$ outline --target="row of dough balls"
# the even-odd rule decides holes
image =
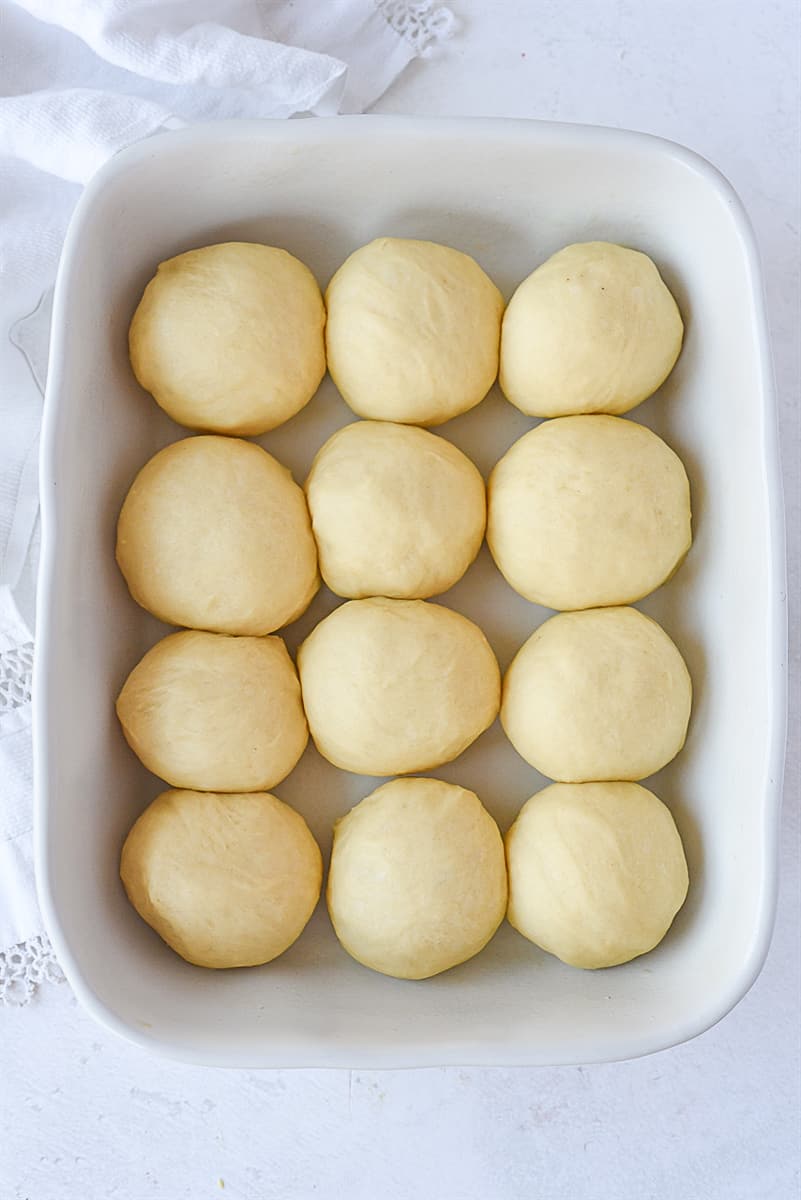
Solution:
[[[687,895],[688,875],[682,844],[669,810],[653,793],[635,783],[552,784],[528,799],[503,841],[496,823],[472,791],[435,779],[411,778],[383,784],[335,824],[326,899],[337,938],[352,958],[379,972],[404,979],[425,979],[472,958],[489,942],[505,916],[527,939],[571,965],[592,969],[617,965],[649,951],[662,939]],[[140,816],[123,844],[120,875],[132,904],[147,923],[185,960],[203,967],[224,968],[260,965],[277,957],[299,937],[319,901],[323,870],[320,849],[299,813],[268,793],[225,794],[174,790],[162,793]]]
[[[582,413],[625,413],[653,393],[669,374],[681,350],[683,326],[678,307],[651,259],[643,253],[607,242],[576,243],[556,253],[521,283],[505,310],[501,293],[471,256],[432,242],[382,237],[354,252],[331,278],[324,300],[310,270],[285,250],[253,243],[224,243],[189,251],[163,262],[145,289],[129,330],[130,357],[138,381],[176,422],[197,430],[249,436],[268,432],[306,406],[328,369],[347,404],[361,417],[427,426],[438,425],[476,406],[499,375],[502,392],[525,414],[548,417]]]
[[[458,757],[499,715],[505,732],[520,755],[544,775],[561,782],[640,780],[663,768],[683,747],[690,715],[692,691],[689,673],[677,647],[657,623],[633,608],[610,608],[555,615],[538,628],[517,652],[502,682],[497,660],[481,629],[463,615],[432,602],[375,598],[347,602],[323,619],[301,645],[298,655],[299,676],[281,638],[234,637],[187,629],[167,636],[148,651],[126,679],[116,704],[125,739],[146,767],[174,788],[226,792],[268,790],[283,780],[301,758],[310,730],[318,751],[333,765],[353,773],[378,776],[403,775],[433,769]]]
[[[677,569],[692,543],[690,488],[681,460],[655,433],[633,421],[601,414],[545,421],[514,443],[490,474],[487,502],[483,479],[473,463],[451,443],[429,431],[387,422],[359,421],[336,432],[317,453],[303,491],[277,460],[252,442],[207,435],[182,439],[156,454],[139,472],[125,499],[118,522],[117,559],[135,600],[166,623],[227,633],[264,635],[293,621],[307,608],[323,579],[341,597],[427,598],[445,591],[459,579],[477,555],[486,531],[489,548],[504,577],[524,598],[561,611],[631,603],[655,589]]]

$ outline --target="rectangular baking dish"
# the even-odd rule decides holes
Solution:
[[[709,1028],[745,994],[765,959],[774,913],[785,703],[784,551],[774,403],[761,283],[753,236],[737,196],[712,166],[684,148],[639,133],[523,121],[351,117],[326,120],[220,123],[157,136],[114,157],[86,188],[69,229],[57,284],[41,458],[43,536],[35,672],[36,837],[40,900],[57,954],[78,997],[97,1019],[141,1045],[187,1061],[244,1067],[295,1066],[381,1067],[438,1064],[563,1064],[622,1059],[670,1046]],[[477,959],[424,983],[395,982],[356,965],[337,944],[322,903],[303,936],[284,957],[263,968],[215,973],[191,967],[169,951],[129,908],[117,876],[119,849],[130,824],[162,786],[136,762],[117,728],[112,701],[131,666],[165,630],[132,603],[114,562],[115,520],[136,470],[161,446],[184,435],[135,384],[127,360],[126,328],[143,287],[160,260],[192,247],[233,238],[282,245],[310,265],[322,286],[351,250],[381,233],[442,241],[473,254],[508,296],[523,277],[560,245],[603,238],[641,248],[655,258],[684,313],[687,339],[678,365],[661,391],[630,415],[661,434],[685,460],[693,490],[695,544],[682,570],[641,607],[662,622],[687,657],[696,692],[687,749],[649,784],[673,809],[686,846],[692,881],[688,901],[658,951],[616,969],[582,973],[539,951],[505,925]],[[493,568],[485,547],[466,577],[443,599],[483,626],[503,666],[546,613],[515,595]],[[524,801],[545,782],[512,751],[497,723],[467,753],[435,774],[475,789],[505,829]],[[332,822],[376,784],[329,767],[312,747],[276,793],[303,813],[327,855]],[[328,379],[304,412],[260,441],[302,480],[321,441],[352,416]],[[533,424],[495,390],[481,406],[439,430],[470,454],[485,475],[507,447]],[[336,601],[324,591],[286,636],[291,650]]]

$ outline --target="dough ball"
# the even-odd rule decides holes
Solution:
[[[137,380],[174,420],[191,428],[229,434],[256,435],[280,425],[303,408],[317,390],[325,372],[324,334],[325,312],[318,284],[306,266],[284,250],[259,244],[231,242],[189,251],[163,262],[147,286],[132,321],[129,333],[130,358]]]
[[[677,305],[651,259],[642,253],[603,241],[570,245],[550,258],[519,285],[505,312],[501,339],[500,381],[503,392],[514,405],[529,415],[548,417],[582,413],[624,414],[652,394],[665,380],[679,356],[684,328]]]
[[[349,597],[382,596],[402,598],[423,598],[444,592],[462,576],[477,555],[484,536],[486,509],[484,481],[474,464],[449,441],[418,428],[384,422],[360,421],[345,427],[328,440],[316,456],[305,487],[324,581],[338,595]]]
[[[495,562],[511,586],[526,599],[554,609],[569,610],[630,603],[650,593],[672,575],[684,559],[692,540],[689,482],[679,457],[656,435],[644,426],[614,416],[571,416],[542,423],[517,441],[495,467],[489,479],[487,540]]]
[[[473,258],[452,248],[431,242],[381,237],[353,253],[333,276],[326,293],[328,316],[326,335],[328,370],[347,403],[359,416],[422,425],[438,425],[472,408],[483,399],[497,376],[503,297]]]
[[[684,660],[673,642],[657,623],[632,608],[606,608],[559,614],[540,626],[517,653],[504,678],[501,719],[505,732],[519,754],[543,774],[559,781],[637,780],[653,774],[671,760],[683,747],[691,709],[692,685]]]
[[[298,661],[304,704],[311,734],[320,753],[336,766],[356,773],[383,776],[426,770],[456,758],[494,721],[500,706],[500,675],[497,661],[482,631],[463,615],[431,602],[379,598],[350,601],[335,610],[316,627],[299,649]]]
[[[149,650],[127,678],[117,701],[117,711],[127,742],[147,768],[174,787],[214,791],[263,791],[277,784],[290,773],[306,747],[308,733],[296,670],[281,638],[234,637],[191,630],[169,635]]]
[[[321,852],[301,815],[269,793],[221,794],[176,790],[160,794],[134,824],[123,846],[120,871],[127,895],[135,909],[169,946],[189,962],[203,967],[226,968],[259,965],[278,957],[298,938],[315,908],[321,890],[322,864]]]
[[[338,938],[351,957],[376,971],[399,978],[422,979],[440,973],[476,955],[492,937],[505,915],[507,882],[502,838],[495,822],[472,791],[435,779],[413,778],[388,782],[357,805],[336,824],[327,891],[328,909]]]
[[[570,965],[590,969],[615,966],[650,951],[661,941],[685,899],[688,888],[688,872],[681,840],[669,809],[650,791],[632,782],[597,782],[576,784],[557,783],[543,789],[526,802],[505,838],[509,876],[509,921],[523,936]]]
[[[136,602],[166,623],[232,634],[264,635],[292,621],[305,610],[318,589],[317,554],[303,491],[279,462],[255,444],[230,438],[206,436],[183,439],[161,450],[139,472],[126,497],[118,521],[116,559]]]

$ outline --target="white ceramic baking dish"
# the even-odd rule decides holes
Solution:
[[[43,534],[35,677],[36,826],[39,888],[46,923],[65,972],[82,1002],[97,1019],[142,1045],[188,1061],[251,1067],[298,1065],[553,1064],[608,1060],[640,1055],[688,1039],[717,1021],[750,987],[765,957],[773,921],[784,728],[784,554],[773,392],[757,254],[747,219],[729,184],[700,157],[667,142],[630,132],[519,121],[350,117],[328,120],[222,123],[159,136],[119,154],[94,178],[81,199],[67,237],[57,285],[41,462]],[[558,963],[504,925],[485,953],[423,984],[390,980],[356,965],[337,944],[322,903],[305,933],[285,956],[264,968],[216,973],[190,967],[166,948],[128,906],[117,875],[119,849],[131,822],[161,788],[128,751],[116,723],[112,701],[132,664],[165,630],[133,604],[114,563],[114,521],[136,469],[159,447],[183,435],[136,386],[127,361],[126,330],[140,292],[160,260],[191,247],[228,239],[258,240],[285,247],[309,264],[323,285],[349,252],[380,233],[443,241],[473,254],[506,293],[563,243],[598,238],[623,242],[652,254],[680,303],[688,331],[680,362],[661,391],[631,415],[664,436],[686,462],[693,489],[695,544],[679,574],[641,606],[663,623],[687,657],[695,685],[695,706],[686,750],[650,784],[673,809],[686,846],[692,881],[688,901],[658,951],[612,971],[582,972]],[[439,775],[476,790],[504,828],[543,780],[513,752],[497,725]],[[503,665],[546,613],[513,594],[494,569],[485,549],[465,578],[444,599],[484,627]],[[375,781],[335,771],[311,748],[277,793],[304,814],[327,855],[333,820],[373,788]],[[328,379],[305,412],[261,441],[302,479],[321,441],[352,417]],[[486,473],[509,444],[532,425],[495,391],[477,409],[442,428]],[[336,601],[324,592],[286,635],[291,649]]]

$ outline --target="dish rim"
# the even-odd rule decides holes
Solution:
[[[725,1017],[749,991],[765,963],[773,931],[778,890],[779,844],[787,716],[787,636],[786,542],[777,404],[760,261],[755,235],[741,200],[724,175],[700,154],[665,138],[631,130],[521,118],[358,115],[296,121],[257,119],[204,122],[178,130],[165,130],[114,155],[90,180],[78,201],[69,224],[58,269],[53,303],[49,362],[40,443],[41,549],[38,576],[32,698],[34,799],[34,854],[39,905],[57,958],[78,999],[95,1020],[128,1041],[172,1059],[190,1063],[251,1069],[296,1067],[407,1068],[437,1065],[496,1066],[570,1065],[622,1061],[661,1051],[695,1038]],[[632,151],[664,155],[701,177],[729,208],[744,251],[749,280],[761,387],[761,469],[767,504],[770,573],[767,617],[770,703],[767,722],[760,903],[756,934],[736,981],[706,1009],[649,1039],[639,1034],[625,1054],[599,1046],[591,1058],[551,1056],[523,1041],[512,1046],[469,1037],[432,1042],[416,1031],[411,1039],[378,1047],[351,1037],[306,1037],[295,1055],[292,1041],[266,1045],[248,1058],[174,1044],[149,1030],[130,1025],[93,991],[72,954],[51,892],[48,845],[48,729],[46,696],[58,521],[51,482],[55,465],[57,416],[62,388],[67,299],[82,242],[91,224],[95,202],[111,182],[155,155],[165,155],[176,142],[201,146],[225,132],[226,139],[298,142],[350,137],[369,124],[370,136],[429,133],[485,137],[504,131],[547,144],[628,145]]]

